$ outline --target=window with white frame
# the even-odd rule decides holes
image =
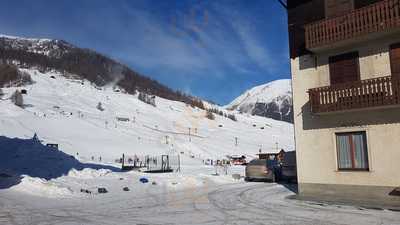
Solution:
[[[360,132],[356,132],[336,133],[336,141],[338,161],[338,170],[369,170],[368,155],[366,135],[365,130]]]

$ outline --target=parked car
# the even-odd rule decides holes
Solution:
[[[269,181],[276,182],[278,177],[280,173],[280,169],[279,164],[277,160],[258,159],[254,159],[247,164],[245,170],[245,180],[248,181]]]
[[[284,180],[288,182],[292,182],[297,181],[297,174],[296,157],[296,153],[295,151],[291,151],[285,153],[281,162],[281,174],[279,179]]]

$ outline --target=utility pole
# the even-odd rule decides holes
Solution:
[[[189,142],[191,142],[191,128],[189,126],[188,130],[189,138]]]
[[[235,146],[238,146],[238,137],[235,137]]]
[[[166,144],[168,144],[168,135],[165,136],[166,140]]]
[[[181,167],[180,164],[181,166],[180,160],[180,156],[178,153],[178,167],[177,172],[181,172]]]

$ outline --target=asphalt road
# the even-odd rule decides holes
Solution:
[[[214,225],[227,224],[248,225],[252,224],[295,225],[353,225],[357,224],[364,225],[375,224],[393,225],[400,224],[400,212],[385,210],[364,209],[351,206],[326,205],[287,199],[286,197],[293,194],[289,189],[281,185],[265,183],[239,183],[226,185],[207,185],[203,187],[168,193],[150,190],[128,198],[110,193],[104,195],[85,198],[61,199],[52,199],[22,196],[15,193],[0,193],[0,225],[45,225],[49,224],[76,225],[103,225],[120,225],[127,224],[131,225],[170,224],[205,224]]]

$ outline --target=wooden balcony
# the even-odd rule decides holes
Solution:
[[[366,109],[374,108],[391,107],[396,105],[400,105],[400,80],[392,77],[391,75],[386,77],[383,77],[347,83],[333,85],[324,87],[314,88],[309,90],[309,95],[312,113],[318,114],[325,113],[344,111]]]
[[[384,0],[377,3],[369,5],[365,7],[354,10],[345,15],[319,21],[305,25],[305,30],[306,48],[313,51],[322,48],[332,46],[341,42],[346,42],[346,40],[359,39],[366,36],[373,37],[370,34],[386,33],[394,28],[400,28],[400,0]]]

